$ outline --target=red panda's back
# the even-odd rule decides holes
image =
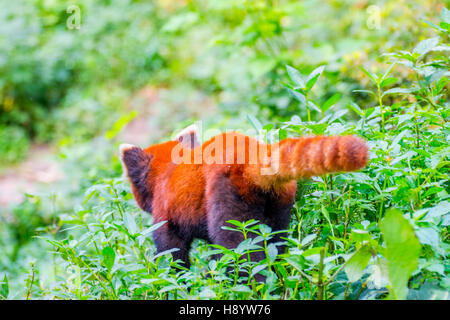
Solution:
[[[153,215],[156,221],[167,220],[174,222],[195,224],[206,216],[204,201],[204,195],[205,181],[202,164],[175,164],[172,160],[172,149],[179,144],[173,141],[169,142],[149,147],[146,151],[155,155],[152,164],[151,170],[152,174],[150,184],[156,186],[154,190],[153,207]]]

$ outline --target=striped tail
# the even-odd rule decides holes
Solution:
[[[368,148],[364,140],[355,136],[317,136],[315,137],[290,138],[281,141],[278,146],[271,145],[271,150],[269,158],[270,166],[274,169],[273,174],[267,173],[261,173],[266,166],[260,165],[249,169],[256,183],[262,186],[268,186],[292,180],[298,180],[315,176],[319,176],[327,173],[356,171],[366,166],[368,159]]]

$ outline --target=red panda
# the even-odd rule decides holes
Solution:
[[[130,182],[134,197],[140,207],[153,215],[154,222],[168,221],[154,232],[154,239],[158,252],[174,248],[180,249],[172,253],[175,260],[180,259],[189,267],[189,249],[194,238],[198,238],[230,248],[234,248],[244,239],[241,233],[222,229],[227,220],[245,221],[254,219],[271,227],[273,231],[287,229],[296,192],[297,180],[328,173],[359,170],[366,165],[368,158],[368,149],[363,139],[353,136],[323,136],[292,138],[285,139],[276,144],[265,144],[251,137],[235,132],[230,132],[219,134],[201,145],[194,127],[190,127],[177,136],[176,140],[154,145],[144,149],[130,145],[121,145],[121,158],[126,176]],[[259,261],[264,258],[262,251],[251,254],[251,260]],[[280,241],[282,234],[278,234],[272,241]]]

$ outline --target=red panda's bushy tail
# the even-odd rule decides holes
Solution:
[[[272,174],[269,169],[265,174],[261,172],[266,166],[261,165],[250,167],[250,173],[253,177],[256,183],[262,186],[267,186],[291,180],[298,180],[328,173],[354,171],[365,167],[368,160],[368,148],[364,140],[355,136],[318,136],[314,137],[289,138],[281,141],[278,146],[271,145],[270,165],[273,170]]]

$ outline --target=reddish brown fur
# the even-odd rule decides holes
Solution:
[[[188,253],[190,244],[193,238],[198,237],[229,247],[235,247],[242,239],[239,234],[220,229],[228,219],[243,220],[256,219],[271,226],[273,230],[287,229],[291,210],[294,201],[296,190],[296,180],[332,172],[357,170],[365,166],[367,161],[367,147],[362,139],[353,136],[331,137],[309,137],[285,139],[278,144],[266,145],[252,138],[235,132],[218,135],[194,149],[182,147],[179,154],[184,156],[184,161],[177,164],[173,162],[171,157],[174,147],[180,148],[177,141],[170,141],[149,147],[143,150],[136,147],[126,149],[122,155],[136,201],[144,210],[152,212],[155,222],[166,220],[169,224],[155,233],[155,241],[159,251],[174,247],[182,249],[173,257],[182,259],[188,265]],[[272,175],[262,175],[260,170],[275,164],[277,149],[280,155],[278,171]],[[218,138],[224,139],[222,149],[213,150]],[[251,147],[261,153],[267,147],[267,155],[251,153]],[[214,163],[214,157],[225,162],[221,164]],[[232,164],[225,163],[228,158],[233,160]],[[235,143],[227,145],[226,138]],[[143,196],[143,185],[148,188]],[[136,161],[144,157],[148,161]],[[203,151],[199,157],[198,147]],[[255,254],[254,259],[263,258]],[[222,157],[218,151],[223,151]]]

